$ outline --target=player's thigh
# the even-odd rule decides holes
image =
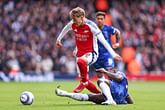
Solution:
[[[94,52],[90,52],[85,54],[81,57],[78,57],[78,60],[80,58],[87,62],[88,65],[90,65],[94,63],[94,61],[95,63],[98,57]]]

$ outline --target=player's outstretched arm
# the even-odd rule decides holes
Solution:
[[[123,78],[123,76],[119,74],[116,74],[111,71],[111,72],[106,70],[102,68],[103,69],[96,70],[96,72],[103,73],[109,76],[111,80],[112,79],[120,82]]]
[[[56,43],[56,47],[60,48],[61,46],[62,48],[62,44],[60,40],[57,40]]]
[[[62,30],[58,37],[57,36],[56,45],[57,47],[61,47],[62,45],[61,41],[64,36],[65,36],[67,32],[71,30],[71,26],[73,22],[71,20]]]
[[[117,60],[122,61],[122,60],[121,56],[116,53],[110,46],[107,42],[102,34],[103,33],[98,33],[97,35],[98,39],[104,46],[112,56],[113,58]]]

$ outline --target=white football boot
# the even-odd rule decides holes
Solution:
[[[65,91],[58,88],[55,90],[56,95],[65,97],[66,96],[69,94]]]

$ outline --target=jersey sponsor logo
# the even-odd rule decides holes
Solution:
[[[81,41],[87,41],[87,40],[89,36],[88,35],[76,34],[75,33],[76,37],[76,40]]]

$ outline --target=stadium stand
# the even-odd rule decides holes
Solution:
[[[76,75],[75,59],[72,53],[74,46],[74,42],[72,39],[73,33],[71,32],[67,34],[63,42],[65,48],[57,49],[55,46],[55,40],[63,26],[70,20],[68,13],[73,7],[79,6],[85,9],[87,18],[88,18],[94,21],[95,17],[95,12],[101,7],[97,4],[98,0],[81,0],[81,2],[78,0],[10,0],[0,0],[0,8],[3,10],[0,10],[0,66],[1,76],[3,76],[2,73],[6,75],[14,76],[20,73],[34,75],[32,74],[41,75],[49,74],[64,75]],[[104,11],[106,11],[109,16],[113,18],[109,22],[114,26],[120,29],[122,33],[123,44],[119,52],[124,58],[124,62],[118,62],[117,66],[121,71],[125,71],[129,74],[137,75],[142,74],[163,74],[163,71],[165,71],[165,7],[165,0],[121,0],[122,1],[114,0],[105,0],[108,5],[105,5]],[[125,52],[128,54],[124,57]]]

